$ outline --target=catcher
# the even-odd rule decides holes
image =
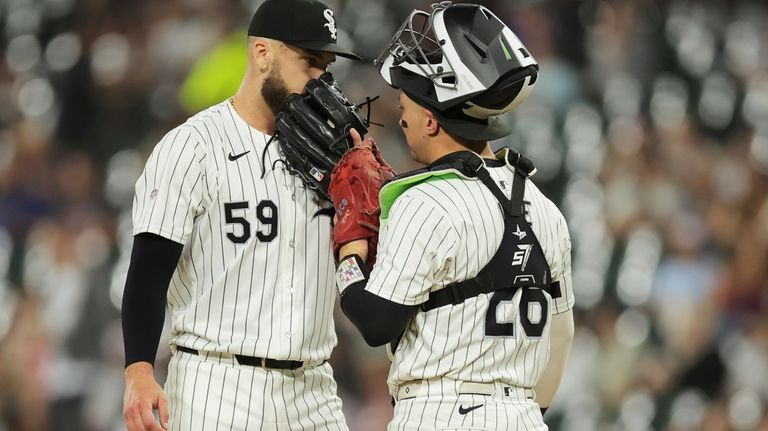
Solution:
[[[512,130],[497,117],[517,106],[530,94],[539,75],[536,60],[509,28],[484,6],[441,2],[429,12],[413,11],[377,62],[384,79],[399,90],[400,124],[414,159],[427,167],[399,176],[382,185],[390,172],[370,139],[362,141],[354,134],[356,148],[347,153],[333,172],[330,193],[338,217],[332,238],[340,259],[336,275],[342,309],[372,347],[389,343],[392,360],[388,383],[395,405],[390,430],[546,430],[542,415],[558,388],[573,337],[570,237],[563,215],[528,178],[536,172],[531,160],[507,147],[494,154],[486,142],[504,137]]]

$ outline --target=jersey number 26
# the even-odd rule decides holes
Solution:
[[[548,320],[548,304],[547,299],[542,290],[534,288],[523,288],[522,290],[518,313],[523,330],[525,334],[528,338],[536,338],[541,337]],[[486,315],[485,330],[487,336],[501,337],[505,336],[510,337],[515,337],[515,324],[512,322],[499,322],[497,312],[499,305],[503,302],[511,302],[518,291],[509,289],[495,292],[490,298],[488,311]],[[539,307],[539,312],[537,318],[532,318],[530,312],[532,307]]]

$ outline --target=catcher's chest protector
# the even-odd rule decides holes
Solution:
[[[520,154],[506,149],[501,155],[508,164],[515,168],[511,199],[507,198],[492,179],[478,156],[470,152],[457,154],[453,161],[418,171],[405,177],[399,177],[382,189],[382,224],[385,216],[384,208],[394,202],[394,191],[398,190],[397,196],[414,185],[435,177],[460,177],[467,178],[478,177],[491,191],[500,203],[504,211],[504,233],[500,246],[489,262],[475,277],[446,286],[442,289],[431,293],[428,300],[420,307],[424,312],[450,304],[456,305],[481,294],[510,289],[510,294],[521,288],[538,288],[549,292],[552,297],[560,297],[559,284],[552,284],[550,270],[543,251],[526,217],[523,198],[526,179],[535,171],[531,162]]]

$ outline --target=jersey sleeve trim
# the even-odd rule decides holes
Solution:
[[[554,315],[561,314],[567,312],[573,308],[575,304],[575,299],[573,295],[570,295],[564,303],[556,301],[553,302],[552,313]]]
[[[133,228],[133,235],[135,236],[142,233],[151,233],[181,244],[185,244],[188,239],[189,239],[189,235],[186,236],[171,230],[165,229],[159,226],[146,225],[144,226],[137,226]]]

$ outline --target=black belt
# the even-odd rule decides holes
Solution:
[[[304,362],[300,361],[286,360],[279,360],[247,356],[236,354],[234,356],[240,365],[244,365],[271,369],[294,370],[304,366]],[[183,346],[176,346],[176,349],[181,352],[195,355],[199,355],[198,350],[193,349]]]

